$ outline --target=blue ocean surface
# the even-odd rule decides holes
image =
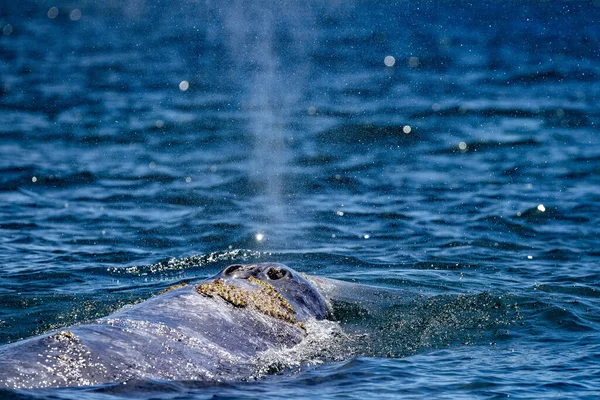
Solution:
[[[364,284],[373,295],[334,304],[334,314],[346,333],[357,336],[358,346],[331,359],[293,363],[259,379],[215,383],[150,381],[92,387],[25,391],[0,390],[0,397],[69,399],[148,398],[323,398],[598,398],[600,392],[600,1],[498,1],[404,0],[400,1],[4,0],[0,6],[0,345],[91,320],[150,297],[172,284],[204,280],[231,263],[282,262],[303,273]],[[399,294],[383,300],[376,295],[379,289]]]

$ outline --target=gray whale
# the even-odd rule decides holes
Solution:
[[[0,347],[0,387],[17,389],[95,385],[139,379],[215,381],[247,378],[252,375],[257,354],[273,349],[294,347],[305,339],[307,322],[326,319],[331,311],[325,297],[319,293],[315,284],[306,277],[282,264],[265,263],[248,265],[235,264],[228,267],[212,278],[198,284],[174,288],[139,304],[128,306],[113,314],[98,320],[16,342]]]

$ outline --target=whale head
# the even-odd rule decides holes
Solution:
[[[318,320],[327,318],[330,310],[327,302],[312,283],[301,274],[285,265],[277,263],[260,263],[258,264],[234,264],[227,267],[212,278],[201,284],[197,288],[198,293],[209,296],[219,296],[237,307],[252,307],[271,316],[290,322],[303,322],[312,317]]]

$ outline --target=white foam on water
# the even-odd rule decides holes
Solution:
[[[353,347],[353,339],[342,331],[341,326],[336,322],[325,320],[318,321],[311,319],[305,322],[306,336],[299,344],[291,347],[272,348],[257,354],[250,362],[257,367],[251,379],[258,379],[270,374],[286,372],[295,373],[304,366],[310,366],[319,365],[327,361],[337,361],[346,359],[354,354]]]

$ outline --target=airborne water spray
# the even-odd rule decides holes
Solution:
[[[241,89],[239,106],[243,116],[247,121],[248,134],[252,135],[253,149],[247,171],[251,189],[255,189],[256,197],[254,204],[261,207],[258,214],[254,213],[256,226],[255,239],[259,241],[286,237],[277,229],[286,226],[291,216],[284,182],[290,176],[288,167],[290,156],[287,142],[293,135],[288,129],[291,117],[301,106],[300,102],[305,86],[308,67],[306,32],[314,32],[314,23],[308,4],[303,7],[293,3],[233,1],[227,6],[218,9],[235,73],[240,75],[236,79],[244,84]]]

